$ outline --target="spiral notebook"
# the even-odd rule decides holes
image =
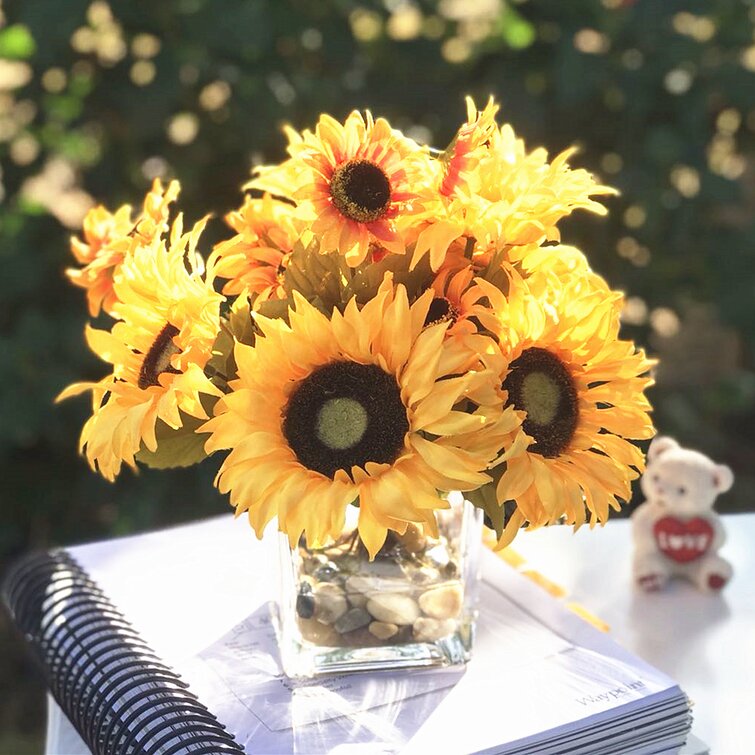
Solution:
[[[676,753],[684,745],[692,721],[686,696],[671,679],[613,643],[609,637],[564,608],[561,603],[489,552],[483,557],[482,612],[473,660],[465,668],[355,675],[294,683],[281,672],[270,611],[276,590],[275,537],[257,542],[242,522],[225,517],[185,526],[28,557],[5,580],[2,596],[40,663],[53,696],[77,732],[65,752],[123,753],[374,753]]]
[[[3,597],[19,628],[24,634],[41,665],[51,693],[92,752],[103,754],[161,752],[243,753],[242,749],[174,671],[162,662],[98,586],[65,550],[28,557],[7,577]]]

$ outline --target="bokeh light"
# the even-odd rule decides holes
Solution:
[[[125,0],[24,1],[0,4],[0,255],[5,263],[0,281],[0,339],[6,359],[0,378],[0,464],[9,521],[2,528],[2,560],[27,547],[117,534],[225,511],[211,490],[212,465],[160,475],[126,476],[114,486],[102,485],[76,457],[76,433],[86,414],[85,402],[53,408],[52,399],[63,386],[82,376],[96,380],[104,371],[87,353],[80,334],[87,318],[79,297],[63,284],[70,240],[89,206],[137,204],[152,180],[180,178],[187,222],[211,213],[207,236],[216,241],[227,233],[221,217],[240,204],[251,167],[284,159],[286,142],[280,127],[311,128],[322,111],[342,119],[352,108],[370,108],[418,141],[443,150],[464,113],[466,93],[482,105],[492,93],[529,150],[542,145],[552,155],[576,144],[572,161],[618,189],[603,220],[575,215],[563,228],[563,241],[585,248],[594,269],[627,294],[621,327],[660,360],[652,399],[659,429],[735,468],[736,490],[720,499],[723,510],[741,509],[755,501],[755,96],[755,6],[738,0],[674,3],[655,0],[580,0],[546,3],[529,0],[386,0],[336,3],[278,0],[274,3],[180,0],[170,3],[136,3]],[[19,691],[11,729],[28,714],[41,727],[41,709],[16,677]]]

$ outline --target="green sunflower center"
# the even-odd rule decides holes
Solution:
[[[573,379],[563,362],[551,352],[541,348],[531,348],[524,351],[510,366],[510,372],[502,385],[509,395],[509,401],[515,408],[526,412],[527,416],[523,423],[524,431],[535,439],[535,443],[529,447],[529,451],[551,458],[557,457],[568,445],[574,434],[578,421],[578,398]]]
[[[138,381],[138,387],[143,390],[150,386],[159,385],[158,376],[165,372],[180,373],[171,364],[171,358],[182,350],[172,340],[179,334],[180,330],[169,322],[158,334],[143,361],[140,370]]]
[[[357,222],[364,223],[376,221],[386,213],[390,204],[391,186],[387,176],[380,167],[367,160],[353,160],[340,165],[334,170],[330,183],[330,190],[333,204],[342,215]]]
[[[359,401],[345,396],[328,400],[321,407],[316,420],[316,430],[317,438],[327,447],[336,450],[343,450],[354,447],[361,441],[368,427],[368,413]]]
[[[366,365],[349,362],[335,362],[320,367],[300,382],[291,395],[283,413],[283,435],[303,466],[332,478],[339,469],[350,471],[352,466],[364,467],[367,462],[392,464],[404,448],[404,437],[409,429],[407,415],[395,377],[375,365]]]
[[[448,321],[455,322],[458,317],[458,310],[448,298],[436,296],[431,303],[425,321],[426,326],[442,323]]]
[[[556,417],[561,396],[558,383],[548,374],[541,372],[532,372],[525,376],[521,385],[521,392],[523,403],[527,408],[528,416],[533,423],[544,426],[550,424]]]

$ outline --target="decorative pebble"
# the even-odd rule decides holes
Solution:
[[[392,623],[388,623],[379,621],[373,621],[369,626],[369,632],[379,639],[382,640],[388,639],[396,635],[399,629],[398,626]]]
[[[419,642],[433,642],[456,631],[463,602],[463,589],[458,577],[459,569],[458,552],[450,547],[446,538],[434,539],[426,536],[421,526],[410,524],[403,535],[390,533],[385,545],[373,561],[369,561],[367,551],[349,535],[329,547],[308,554],[300,544],[302,574],[295,603],[297,619],[304,639],[322,647],[371,647]]]
[[[315,610],[315,599],[310,587],[308,592],[301,590],[297,596],[296,603],[296,612],[301,618],[308,619],[313,617]]]
[[[458,581],[430,589],[419,597],[419,606],[426,615],[438,619],[443,619],[457,616],[461,608],[463,599],[463,591],[461,586]]]
[[[331,582],[335,580],[339,574],[339,569],[333,562],[328,562],[318,567],[314,572],[313,575],[316,580],[320,582]]]
[[[414,591],[413,585],[407,582],[405,578],[397,579],[390,579],[378,577],[353,575],[346,580],[345,589],[348,594],[358,593],[370,597],[374,594],[387,592],[394,593],[410,593]]]
[[[406,595],[395,593],[374,594],[368,601],[367,609],[374,618],[380,621],[400,625],[406,625],[413,624],[420,615],[419,608],[414,600]]]
[[[363,627],[339,636],[339,641],[344,645],[348,647],[356,647],[360,648],[369,647],[375,647],[381,645],[382,641],[368,631],[367,627]]]
[[[306,619],[300,618],[298,623],[303,639],[316,645],[321,646],[337,647],[340,643],[340,635],[330,626],[322,623],[314,619]]]
[[[336,584],[326,582],[317,586],[315,593],[315,603],[314,618],[325,624],[332,624],[342,616],[350,608],[341,587]]]
[[[336,631],[342,634],[351,632],[367,625],[372,621],[372,617],[366,609],[360,607],[356,607],[350,609],[339,618],[333,625]]]
[[[371,586],[375,582],[374,578],[355,575],[347,578],[345,583],[345,587],[347,594],[365,594],[373,589]]]
[[[456,628],[456,622],[452,619],[437,619],[424,617],[420,617],[413,623],[413,633],[415,641],[424,642],[432,642],[453,633]]]
[[[455,561],[449,560],[447,564],[443,568],[443,573],[448,577],[452,578],[457,576],[459,570],[457,565]]]
[[[357,608],[364,608],[368,600],[368,596],[358,592],[347,592],[347,598],[351,606]]]

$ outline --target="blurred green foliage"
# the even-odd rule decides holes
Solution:
[[[138,204],[154,176],[181,179],[182,205],[191,220],[210,210],[219,216],[241,203],[240,188],[253,163],[283,158],[282,122],[311,127],[321,111],[341,118],[354,108],[369,108],[418,139],[443,147],[464,115],[463,95],[472,94],[481,105],[492,92],[503,104],[502,114],[531,147],[544,144],[552,154],[576,142],[582,149],[575,161],[621,189],[621,197],[609,200],[610,218],[575,217],[565,225],[564,239],[584,248],[596,269],[629,294],[625,331],[662,359],[653,396],[658,428],[734,467],[737,483],[720,508],[751,508],[755,497],[755,50],[753,35],[755,8],[751,0],[310,0],[7,0],[0,11],[0,263],[0,470],[3,522],[0,532],[0,564],[27,547],[103,537],[225,511],[227,506],[212,489],[213,460],[187,471],[127,473],[113,486],[98,479],[77,455],[77,438],[88,410],[85,399],[54,406],[53,398],[68,382],[99,377],[105,370],[87,352],[81,335],[87,312],[82,294],[67,284],[62,271],[69,264],[68,239],[91,202]],[[225,232],[218,219],[209,229],[216,239]]]

